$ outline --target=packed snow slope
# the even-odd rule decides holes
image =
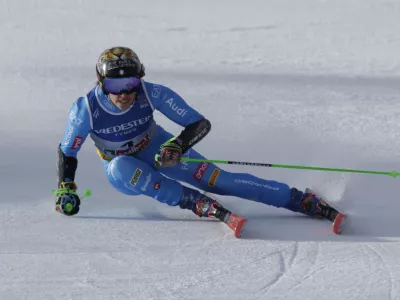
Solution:
[[[350,218],[344,236],[333,236],[329,222],[313,220],[287,211],[232,197],[218,197],[222,204],[249,219],[242,239],[235,239],[225,225],[211,220],[199,219],[190,212],[166,206],[150,198],[123,196],[110,186],[89,138],[80,153],[76,180],[81,191],[91,187],[94,196],[83,201],[80,213],[74,217],[64,217],[55,212],[51,190],[56,188],[56,149],[62,137],[70,106],[75,99],[89,91],[95,83],[95,63],[99,54],[108,47],[119,45],[132,47],[147,67],[146,80],[170,86],[213,123],[213,131],[195,148],[211,159],[220,159],[385,171],[400,170],[400,57],[400,1],[391,0],[324,0],[194,1],[89,1],[3,0],[0,4],[0,81],[1,99],[0,122],[0,180],[1,184],[0,231],[0,299],[64,300],[141,299],[400,299],[400,223],[399,180],[388,176],[232,166],[224,167],[235,172],[248,172],[300,188],[313,187],[339,208],[348,212]],[[157,123],[178,134],[182,129],[157,113]]]

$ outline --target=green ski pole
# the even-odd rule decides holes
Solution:
[[[69,193],[78,196],[81,200],[85,198],[89,198],[92,194],[92,191],[90,189],[86,189],[83,194],[84,195],[79,195],[75,190],[64,188],[65,189],[53,190],[52,189],[52,193],[56,195],[62,194],[65,193]]]
[[[199,163],[203,162],[219,164],[245,165],[252,166],[268,167],[275,168],[298,169],[303,170],[307,170],[330,171],[338,172],[359,173],[368,174],[383,175],[387,175],[391,176],[395,178],[400,175],[400,173],[396,171],[387,172],[381,171],[359,170],[352,169],[332,168],[305,166],[292,165],[274,164],[263,163],[243,162],[237,161],[217,160],[198,159],[188,158],[182,158],[180,162],[195,162]]]

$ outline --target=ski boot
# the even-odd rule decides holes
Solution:
[[[284,207],[295,212],[299,212],[312,217],[319,219],[327,219],[333,223],[333,231],[337,234],[341,234],[346,220],[346,215],[335,208],[320,197],[307,188],[304,193],[292,187],[291,192],[291,199],[289,203]]]
[[[184,190],[180,204],[181,209],[191,209],[197,216],[202,217],[215,218],[228,225],[232,230],[236,238],[240,237],[242,230],[244,226],[247,221],[246,219],[235,214],[225,208],[215,200],[211,198],[204,194],[202,194],[196,190],[192,190],[188,188],[184,187]]]

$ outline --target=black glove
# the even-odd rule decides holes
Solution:
[[[180,163],[180,162],[182,155],[182,146],[180,140],[174,137],[169,140],[163,144],[161,145],[159,153],[155,155],[156,166],[159,167],[172,167]]]
[[[75,182],[62,182],[59,189],[56,192],[57,195],[56,200],[56,211],[62,214],[69,216],[76,215],[79,211],[80,201],[79,197],[76,192],[77,188]]]

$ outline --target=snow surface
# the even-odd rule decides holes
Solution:
[[[400,2],[396,0],[312,0],[188,1],[182,0],[126,1],[89,1],[1,0],[0,5],[0,88],[1,92],[0,131],[1,208],[0,213],[0,299],[88,299],[381,299],[400,300],[400,261],[399,180],[387,176],[230,166],[224,168],[238,172],[249,172],[265,178],[278,180],[300,188],[313,187],[350,215],[344,236],[333,236],[329,222],[313,220],[287,211],[232,197],[218,197],[224,205],[249,219],[242,239],[235,239],[229,229],[221,223],[197,218],[192,213],[164,205],[150,198],[123,196],[109,185],[92,143],[88,140],[79,155],[79,167],[76,180],[81,190],[91,187],[94,196],[84,201],[77,217],[64,217],[54,212],[52,191],[56,186],[56,148],[61,139],[71,103],[90,89],[95,81],[95,63],[99,53],[110,46],[125,45],[134,49],[147,67],[147,80],[164,84],[176,90],[192,105],[211,120],[214,131],[196,148],[209,158],[385,171],[400,170],[400,133],[398,119],[400,115]],[[177,134],[182,129],[157,113],[158,123]]]

